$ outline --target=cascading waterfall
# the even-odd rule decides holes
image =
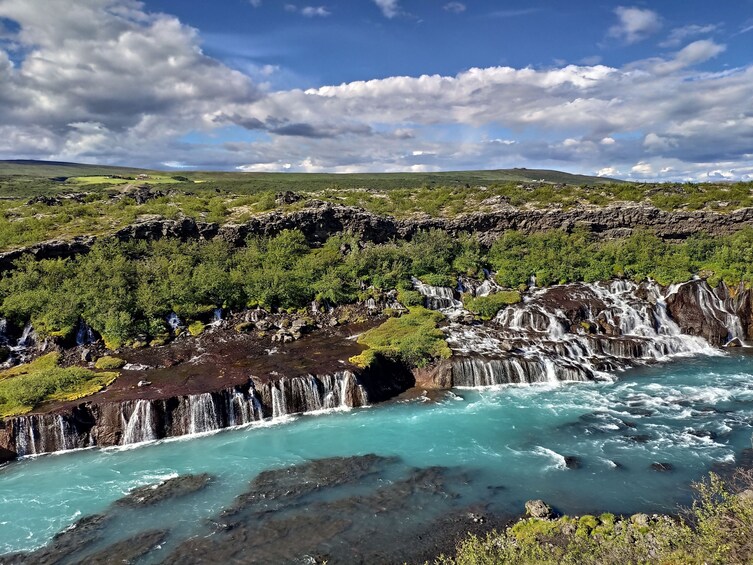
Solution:
[[[439,310],[458,308],[462,308],[462,302],[456,299],[452,288],[448,287],[433,286],[427,285],[414,277],[412,281],[415,289],[423,295],[425,299],[425,303],[427,308]]]
[[[246,424],[263,419],[263,412],[262,407],[255,395],[253,387],[248,394],[235,390],[228,398],[227,416],[228,426],[237,426]]]
[[[523,303],[507,307],[498,313],[491,327],[451,322],[446,329],[448,342],[456,355],[452,360],[453,383],[457,386],[483,386],[513,383],[576,381],[611,378],[607,372],[642,363],[662,360],[672,356],[695,354],[720,354],[703,337],[685,335],[667,312],[666,297],[677,290],[675,286],[664,293],[656,283],[636,284],[622,279],[607,283],[566,285],[535,290]],[[718,320],[729,329],[729,339],[744,335],[741,322],[705,283],[698,285],[698,303],[704,315]]]
[[[277,418],[291,414],[318,411],[325,409],[345,409],[369,404],[367,392],[353,372],[341,371],[336,373],[318,376],[310,375],[290,379],[284,378],[259,385],[252,380],[245,386],[235,387],[215,392],[164,399],[144,399],[78,407],[78,414],[72,418],[61,414],[31,414],[10,419],[4,426],[0,421],[0,446],[22,456],[93,446],[129,445],[158,439],[213,431],[226,427],[244,425],[270,417]],[[3,431],[8,440],[3,441]]]

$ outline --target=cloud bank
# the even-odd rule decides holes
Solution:
[[[698,39],[668,54],[616,67],[600,64],[546,68],[476,67],[452,76],[391,77],[302,90],[268,92],[244,75],[203,54],[198,32],[171,16],[146,12],[141,3],[128,0],[79,0],[73,3],[38,0],[4,0],[0,5],[0,17],[16,23],[17,31],[5,31],[0,42],[0,157],[60,159],[153,166],[163,164],[259,171],[420,171],[528,166],[639,179],[753,179],[753,66],[712,73],[698,67],[722,53],[726,47],[710,39]],[[625,7],[614,36],[630,43],[658,30],[659,20]],[[400,9],[397,1],[375,0],[386,17],[395,17]],[[702,33],[695,29],[670,36],[675,41]],[[231,142],[222,132],[234,131]]]

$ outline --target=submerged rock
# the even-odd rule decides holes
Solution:
[[[154,485],[148,485],[136,488],[127,495],[116,502],[118,506],[139,507],[153,505],[169,499],[181,497],[198,491],[206,487],[213,478],[208,474],[201,474],[197,475],[185,475],[169,479],[161,483]]]
[[[650,469],[659,472],[670,472],[674,470],[674,466],[670,463],[666,462],[655,462],[650,465]]]
[[[78,562],[82,565],[109,565],[115,563],[124,563],[128,564],[136,562],[142,557],[164,542],[168,534],[168,530],[156,530],[141,533],[137,535],[111,545],[101,550],[86,556],[82,560]]]

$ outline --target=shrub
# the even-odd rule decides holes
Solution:
[[[197,321],[192,323],[188,326],[188,330],[191,336],[198,336],[202,334],[205,328],[204,322]]]
[[[411,367],[421,367],[426,365],[434,359],[450,357],[451,352],[445,340],[444,333],[436,326],[445,318],[441,313],[416,306],[407,313],[398,318],[390,318],[378,327],[367,331],[359,337],[358,343],[365,345],[371,350],[386,357],[399,360]],[[374,360],[374,354],[365,352],[356,358],[356,363],[361,362],[367,365]]]
[[[512,291],[501,291],[487,296],[479,297],[473,297],[469,295],[464,295],[463,300],[465,308],[471,312],[480,316],[482,320],[489,320],[495,317],[499,310],[507,306],[521,302],[522,298],[519,291],[514,290]]]
[[[749,535],[753,528],[753,470],[742,470],[728,483],[712,473],[704,482],[694,485],[696,500],[692,509],[684,512],[684,517],[674,518],[663,516],[634,521],[628,517],[618,518],[611,514],[603,514],[598,517],[587,515],[577,519],[565,516],[554,520],[522,519],[501,533],[491,533],[485,538],[470,536],[458,545],[456,557],[440,557],[435,563],[446,565],[460,565],[510,563],[525,565],[541,564],[614,565],[626,563],[681,563],[685,564],[726,563],[753,563],[753,538]]]

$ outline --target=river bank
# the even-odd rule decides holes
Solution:
[[[453,356],[423,368],[412,368],[382,357],[364,369],[349,360],[364,349],[353,338],[384,320],[384,305],[362,306],[362,322],[327,325],[333,314],[320,314],[305,336],[297,317],[273,316],[258,310],[224,321],[220,319],[199,337],[184,336],[164,346],[117,352],[126,364],[119,378],[105,390],[87,399],[47,404],[30,414],[6,419],[0,425],[0,447],[5,461],[20,456],[85,447],[123,445],[204,432],[307,412],[364,406],[387,400],[417,386],[419,391],[523,383],[591,382],[612,379],[615,371],[680,356],[720,354],[719,346],[740,346],[752,331],[750,291],[719,286],[713,290],[701,279],[663,289],[654,283],[637,284],[619,280],[591,285],[575,284],[530,290],[522,303],[506,307],[491,321],[483,324],[464,310],[453,289],[416,283],[416,287],[424,296],[426,305],[444,312],[448,321],[442,327]],[[86,343],[67,355],[73,360],[87,349]],[[250,325],[255,331],[238,331]]]

